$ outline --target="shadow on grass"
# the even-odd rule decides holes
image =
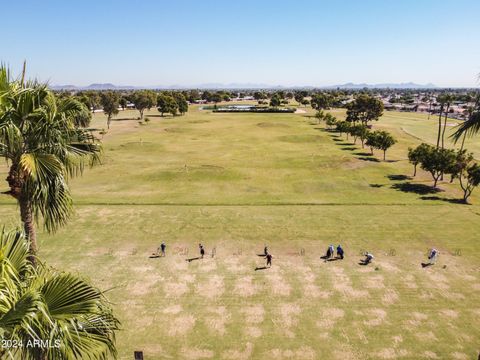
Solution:
[[[346,147],[342,147],[339,149],[346,151],[352,151],[356,150],[356,147],[352,146],[344,146]]]
[[[412,180],[412,177],[406,175],[400,174],[391,174],[386,176],[387,178],[393,181],[399,181]]]
[[[369,184],[370,187],[375,188],[380,188],[386,186],[383,184]]]
[[[201,259],[201,257],[193,257],[195,258],[190,258],[186,259],[187,262],[191,262],[192,261]]]
[[[424,268],[434,265],[431,263],[421,263],[422,268]]]
[[[155,254],[153,254],[148,257],[150,258],[152,259],[153,258],[159,258],[162,256]]]
[[[358,157],[357,159],[364,161],[376,162],[380,162],[381,161],[376,158],[370,157]]]
[[[420,195],[433,194],[440,192],[441,190],[438,189],[428,185],[422,184],[416,184],[408,182],[404,183],[392,184],[391,188],[396,190],[408,193],[415,193]],[[428,199],[423,199],[426,200]]]
[[[261,267],[256,267],[255,270],[256,271],[269,269],[265,266]]]
[[[131,118],[113,118],[111,119],[112,123],[114,121],[137,121],[141,119],[138,117],[133,117]]]
[[[355,154],[355,155],[364,157],[368,157],[373,156],[370,152],[357,152],[353,154]]]
[[[423,196],[419,198],[422,200],[427,200],[440,201],[447,202],[453,204],[457,204],[470,205],[467,203],[465,203],[463,199],[456,199],[442,198],[438,196]]]

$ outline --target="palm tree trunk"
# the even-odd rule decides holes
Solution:
[[[440,142],[441,133],[441,129],[442,123],[441,124],[443,112],[443,105],[442,103],[440,110],[438,122],[438,126],[437,141],[436,147],[439,148]]]
[[[35,267],[36,263],[36,257],[38,250],[38,246],[37,242],[35,225],[31,203],[29,199],[26,196],[20,195],[19,200],[18,198],[20,208],[21,218],[24,228],[25,234],[30,243],[29,248],[29,260]]]
[[[464,148],[465,141],[467,132],[464,132],[461,145],[460,151],[462,151]]]
[[[442,132],[442,136],[441,140],[442,146],[442,150],[444,147],[444,140],[446,128],[447,125],[448,113],[450,105],[448,104],[446,108],[444,120],[444,126]]]

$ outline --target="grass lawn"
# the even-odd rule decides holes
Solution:
[[[454,203],[461,195],[457,184],[440,183],[441,192],[431,190],[432,179],[420,170],[417,178],[411,179],[413,169],[407,159],[407,148],[423,140],[435,143],[436,117],[428,121],[426,115],[388,112],[373,127],[388,129],[400,140],[388,153],[385,163],[380,153],[370,156],[369,151],[315,124],[311,110],[304,114],[241,114],[213,113],[192,107],[186,116],[161,118],[154,109],[145,115],[152,121],[140,124],[134,111],[121,112],[104,138],[104,163],[70,182],[76,203],[76,216],[55,235],[39,234],[41,255],[51,265],[86,275],[101,289],[109,289],[108,295],[122,324],[117,341],[121,359],[132,359],[134,350],[144,350],[145,359],[393,359],[473,359],[478,356],[480,335],[480,275],[479,271],[480,189],[472,197],[473,206]],[[11,227],[18,224],[18,209],[6,196],[0,199],[1,223]],[[329,244],[342,244],[346,251],[346,260],[326,263],[320,259]],[[441,253],[436,266],[421,268],[428,249],[434,245]],[[267,243],[274,257],[271,269],[254,271],[265,262],[258,255]],[[373,265],[359,266],[360,254],[367,249],[376,256]],[[148,258],[163,240],[167,242],[167,258]],[[206,259],[185,261],[196,256],[199,241],[207,247]],[[467,141],[467,146],[480,158],[480,138]],[[103,114],[96,114],[92,126],[102,128],[107,125]],[[5,168],[0,168],[0,177],[5,178]],[[345,112],[332,110],[340,118]],[[0,184],[0,192],[5,190],[6,182]],[[215,247],[216,257],[209,256]]]

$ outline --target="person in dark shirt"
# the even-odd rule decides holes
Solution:
[[[340,246],[342,245],[338,245],[336,250],[337,252],[337,257],[341,259],[344,259],[344,251],[342,247]]]
[[[271,267],[272,263],[272,255],[268,253],[266,256],[266,263],[267,267]]]

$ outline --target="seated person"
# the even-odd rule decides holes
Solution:
[[[373,254],[372,254],[368,252],[367,253],[366,251],[365,256],[364,264],[368,264],[372,262],[374,258]]]

